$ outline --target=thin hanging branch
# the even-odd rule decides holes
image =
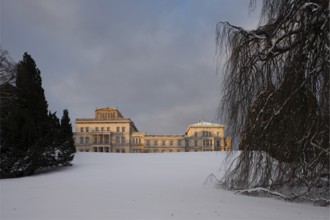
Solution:
[[[231,133],[235,137],[240,137],[239,147],[242,151],[236,163],[232,166],[222,181],[225,188],[239,189],[259,187],[272,188],[279,190],[286,186],[304,186],[309,188],[308,194],[324,192],[329,188],[329,115],[329,74],[330,70],[329,49],[329,9],[327,0],[294,0],[290,1],[280,0],[264,0],[259,26],[256,30],[249,30],[224,22],[218,22],[216,43],[220,61],[224,56],[227,60],[224,69],[224,92],[219,109],[226,117]],[[250,1],[250,7],[255,7],[256,1]]]

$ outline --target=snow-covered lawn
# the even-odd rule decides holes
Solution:
[[[225,153],[215,152],[201,153],[132,154],[86,153],[77,153],[72,167],[61,168],[48,172],[42,172],[30,177],[0,180],[0,198],[1,204],[0,219],[43,219],[87,219],[91,220],[104,219],[199,219],[207,220],[212,219],[300,219],[329,219],[329,207],[319,207],[308,204],[291,203],[271,198],[260,198],[233,194],[233,192],[218,189],[210,183],[205,184],[208,175],[212,173],[219,177],[223,174]]]

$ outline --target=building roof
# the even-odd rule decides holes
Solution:
[[[108,107],[104,107],[102,108],[96,108],[95,112],[96,111],[105,110],[118,111],[120,111],[116,108]]]
[[[210,126],[213,127],[217,127],[221,126],[219,127],[224,127],[224,125],[210,122],[200,121],[197,123],[191,124],[187,127],[206,127]]]
[[[197,123],[191,124],[187,127],[186,131],[186,135],[187,134],[190,128],[195,128],[199,127],[198,128],[202,127],[206,128],[207,127],[220,127],[224,128],[225,126],[221,124],[214,123],[210,122],[200,121]]]

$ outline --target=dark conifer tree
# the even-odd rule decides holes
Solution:
[[[44,136],[45,143],[44,148],[44,152],[40,161],[42,162],[42,167],[55,167],[60,165],[59,158],[59,153],[60,151],[59,146],[61,142],[60,137],[61,137],[60,128],[60,122],[56,115],[56,111],[55,113],[48,112],[48,131],[45,137]]]
[[[73,143],[72,129],[67,109],[64,112],[61,124],[55,113],[48,112],[48,106],[42,86],[41,74],[35,62],[29,54],[25,53],[22,60],[17,64],[16,79],[16,84],[2,81],[8,77],[2,77],[2,65],[1,67],[1,85],[0,89],[1,95],[1,142],[0,178],[25,176],[30,175],[36,170],[41,168],[61,166],[62,165],[69,165],[73,158],[75,150]],[[2,104],[6,101],[6,106]],[[1,59],[1,65],[4,63]]]
[[[61,133],[60,131],[61,137],[61,148],[63,165],[70,165],[70,162],[73,160],[74,154],[76,151],[74,145],[72,127],[70,120],[69,113],[67,109],[66,109],[64,110],[63,111],[63,115],[61,119]]]
[[[13,117],[11,134],[16,134],[17,138],[13,139],[11,145],[14,149],[15,154],[17,154],[19,159],[16,164],[20,166],[15,169],[15,176],[31,175],[38,167],[42,166],[41,155],[43,154],[46,140],[43,138],[46,136],[48,129],[48,106],[43,90],[40,70],[37,67],[35,62],[28,53],[24,53],[23,60],[18,63],[17,70],[16,80],[17,100],[18,108]]]

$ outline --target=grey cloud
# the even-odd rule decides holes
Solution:
[[[28,51],[36,61],[42,72],[43,82],[50,109],[59,112],[68,107],[72,119],[79,117],[92,117],[95,107],[111,106],[119,108],[125,116],[132,118],[141,130],[145,129],[149,133],[169,133],[184,132],[186,125],[199,119],[210,120],[216,118],[216,110],[220,96],[221,75],[216,77],[215,36],[215,26],[217,22],[227,20],[238,25],[253,27],[257,22],[256,16],[248,17],[248,2],[244,0],[239,1],[193,0],[169,0],[165,1],[151,0],[99,0],[95,1],[81,0],[28,0],[2,0],[2,46],[9,51],[14,59],[19,60],[24,52]]]

